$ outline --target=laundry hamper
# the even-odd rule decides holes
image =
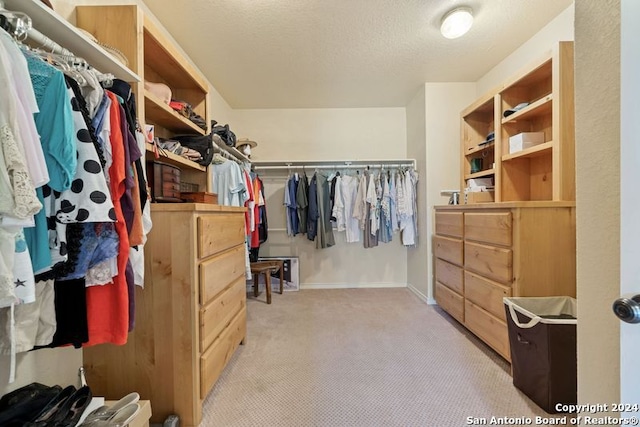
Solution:
[[[557,413],[556,404],[576,404],[577,398],[576,326],[577,322],[577,303],[574,298],[561,296],[562,297],[518,297],[504,298],[511,355],[513,384],[543,409],[549,413]]]

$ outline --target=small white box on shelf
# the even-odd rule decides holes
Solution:
[[[544,139],[544,132],[522,132],[509,138],[509,142],[510,154],[517,152],[522,150],[545,142]]]

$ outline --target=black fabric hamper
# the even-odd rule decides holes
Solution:
[[[514,297],[504,299],[508,327],[513,379],[513,384],[543,409],[549,413],[557,413],[556,404],[575,404],[577,400],[577,376],[576,343],[577,308],[576,299],[569,297]]]

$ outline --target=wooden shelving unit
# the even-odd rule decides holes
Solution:
[[[90,32],[102,41],[120,49],[127,57],[132,71],[138,74],[142,81],[132,86],[137,98],[138,117],[142,125],[149,124],[154,126],[155,137],[170,138],[177,134],[205,135],[207,132],[185,117],[175,111],[155,95],[144,88],[144,82],[163,83],[171,89],[173,99],[184,101],[192,106],[193,111],[205,119],[205,123],[210,123],[208,102],[209,85],[202,73],[196,68],[153,17],[145,14],[141,8],[135,5],[120,5],[116,6],[80,6],[76,8],[76,17],[78,26]],[[207,169],[194,162],[169,153],[160,160],[176,166],[181,169],[181,181],[197,185],[200,191],[211,191]],[[147,162],[156,160],[154,152],[147,147]]]
[[[495,202],[554,201],[566,201],[575,200],[575,171],[573,77],[573,42],[559,42],[548,54],[503,84],[496,90],[480,98],[461,113],[461,193],[467,186],[467,179],[492,177],[495,187]],[[509,138],[523,132],[543,132],[544,143],[510,154]],[[476,159],[482,159],[482,165],[486,170],[471,174],[471,164]],[[530,104],[504,118],[504,112],[522,103]],[[494,142],[483,144],[492,130],[494,134]]]

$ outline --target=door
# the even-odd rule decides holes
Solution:
[[[627,297],[640,294],[640,222],[638,216],[640,212],[640,127],[640,55],[637,42],[640,38],[640,3],[636,0],[621,0],[621,106],[620,110],[621,130],[620,152],[621,164],[620,178],[621,182],[620,189],[621,198],[620,207],[620,295]],[[621,323],[620,330],[620,402],[640,404],[640,324]],[[628,415],[638,416],[637,412]]]

